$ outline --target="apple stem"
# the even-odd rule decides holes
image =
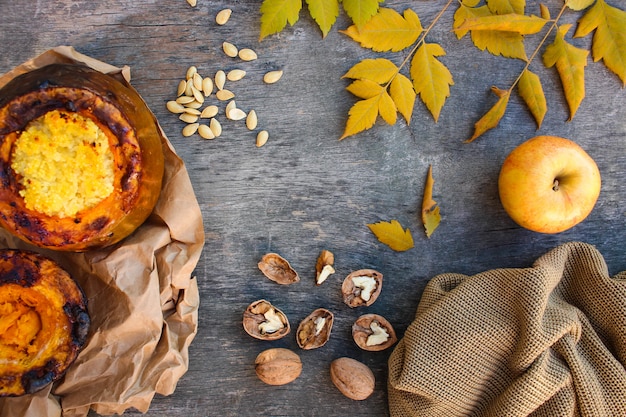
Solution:
[[[552,188],[555,192],[559,190],[559,181],[558,179],[554,179],[553,186]]]

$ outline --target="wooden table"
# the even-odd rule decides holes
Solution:
[[[104,1],[57,0],[22,2],[0,0],[0,73],[57,45],[70,45],[85,54],[117,66],[130,65],[133,85],[144,97],[188,169],[204,218],[206,245],[195,272],[201,293],[198,334],[191,346],[189,368],[172,396],[154,398],[148,416],[388,416],[386,384],[388,352],[365,352],[356,347],[349,331],[357,316],[368,311],[386,316],[401,337],[412,318],[426,282],[440,272],[472,274],[498,267],[526,267],[546,251],[566,241],[579,240],[594,244],[605,256],[611,275],[626,269],[624,234],[626,227],[626,95],[617,77],[590,59],[586,70],[586,98],[571,122],[556,73],[535,60],[532,67],[543,78],[549,110],[539,131],[519,96],[514,93],[501,125],[470,144],[461,143],[473,132],[473,124],[491,107],[495,98],[489,87],[508,88],[522,69],[524,62],[490,55],[475,48],[467,37],[459,41],[451,30],[454,4],[427,38],[442,45],[448,54],[440,59],[453,73],[455,84],[437,123],[418,99],[410,126],[400,120],[394,127],[380,122],[364,133],[339,141],[354,97],[344,89],[349,81],[340,77],[360,59],[378,57],[337,31],[350,25],[343,12],[325,40],[304,9],[297,24],[259,43],[259,1],[241,0],[233,2],[200,0],[194,9],[183,0],[151,1],[108,0]],[[502,209],[497,192],[497,177],[504,158],[516,145],[537,134],[552,134],[574,139],[595,159],[603,176],[602,192],[593,213],[577,227],[556,235],[542,235],[519,228]],[[223,121],[224,135],[212,141],[180,135],[184,123],[165,109],[165,102],[175,97],[178,82],[192,64],[204,75],[239,67],[249,72],[237,87],[237,104],[245,110],[256,109],[260,126],[271,133],[267,145],[257,149],[254,136],[240,123]],[[247,304],[262,298],[270,300],[286,312],[294,327],[312,310],[321,306],[336,312],[335,326],[328,345],[312,351],[299,351],[293,336],[274,342],[261,342],[245,334],[240,321]],[[343,397],[330,382],[328,364],[339,356],[350,356],[370,366],[377,378],[375,394],[359,403]],[[280,387],[266,386],[255,377],[254,358],[267,347],[286,347],[297,350],[305,366],[296,382]],[[362,268],[372,268],[384,273],[385,285],[379,301],[364,309],[350,309],[341,301],[340,283],[349,272]],[[412,231],[415,248],[397,253],[377,241],[366,224],[395,219]],[[282,287],[264,278],[256,264],[266,252],[276,252],[287,258],[303,278],[299,284]],[[428,165],[433,166],[435,200],[441,205],[442,223],[428,240],[418,218]],[[411,6],[426,27],[445,3],[390,0],[383,5],[401,11]],[[323,248],[335,253],[337,273],[319,288],[314,283],[315,260]],[[224,55],[221,48],[223,40],[255,49],[260,59],[242,64]],[[284,69],[284,77],[275,85],[264,85],[261,75],[272,69]],[[234,10],[226,26],[216,26],[214,15],[225,6]],[[580,14],[568,11],[561,22],[575,23]],[[551,0],[546,3],[555,15],[562,2]],[[399,63],[406,54],[380,54]],[[588,49],[590,37],[571,41]],[[529,38],[527,50],[536,47],[536,38]],[[535,3],[528,5],[529,12],[540,14]],[[126,415],[142,415],[129,410]]]

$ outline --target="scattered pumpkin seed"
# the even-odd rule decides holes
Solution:
[[[199,73],[195,73],[192,78],[193,86],[198,90],[202,90],[202,84],[203,78]]]
[[[238,56],[238,52],[239,52],[237,47],[233,44],[229,42],[223,42],[223,45],[222,45],[224,53],[228,56],[233,58]]]
[[[186,73],[186,80],[190,80],[197,71],[197,67],[192,65],[192,66],[189,67]]]
[[[187,0],[187,2],[191,7],[195,7],[197,4],[197,0]]]
[[[203,79],[202,86],[202,90],[205,97],[209,97],[212,94],[213,90],[213,80],[209,77],[207,77]]]
[[[232,9],[224,9],[220,11],[219,11],[216,16],[216,23],[219,25],[225,25],[228,21],[232,13]]]
[[[219,110],[217,106],[215,105],[210,105],[203,109],[200,115],[201,118],[211,118],[217,115]]]
[[[195,100],[201,103],[204,103],[205,98],[202,92],[194,87],[192,89],[193,96]]]
[[[186,96],[187,95],[179,97],[176,100],[176,102],[182,105],[185,105],[190,103],[194,101],[195,100],[194,97]]]
[[[215,137],[219,137],[221,135],[222,131],[222,127],[220,123],[216,118],[212,118],[209,125]]]
[[[192,96],[193,94],[192,90],[193,86],[193,79],[191,78],[186,81],[185,92],[184,94],[187,96]]]
[[[283,74],[283,70],[277,70],[275,71],[271,71],[266,73],[263,78],[263,81],[268,84],[272,84],[275,83],[280,80]]]
[[[217,99],[221,101],[226,101],[231,99],[235,97],[235,95],[232,91],[225,89],[220,89],[216,94]]]
[[[235,100],[231,100],[226,106],[225,109],[225,113],[228,117],[228,113],[233,109],[237,107],[236,104]]]
[[[191,136],[196,133],[199,127],[199,123],[193,123],[186,125],[182,130],[182,132],[183,136],[187,137]]]
[[[227,115],[228,118],[236,121],[246,119],[247,115],[244,111],[240,109],[235,107],[228,112]]]
[[[227,80],[232,81],[238,81],[244,78],[246,74],[246,71],[239,69],[234,69],[230,71],[229,71],[227,75]]]
[[[205,139],[214,139],[215,135],[209,126],[204,124],[200,124],[197,131],[200,136]]]
[[[255,60],[258,58],[257,54],[253,50],[248,48],[245,48],[240,50],[238,54],[240,59],[244,60],[245,61],[250,61]]]
[[[223,90],[226,79],[226,75],[224,71],[220,70],[216,72],[215,77],[215,85],[218,89],[219,90]]]
[[[201,115],[201,112],[199,110],[188,106],[184,108],[184,113],[192,115],[199,116]]]
[[[249,130],[254,130],[257,126],[258,121],[256,111],[254,110],[250,110],[246,118],[246,125]]]
[[[178,85],[177,92],[177,97],[183,95],[185,92],[186,86],[187,84],[185,80],[181,80]]]
[[[179,119],[187,123],[192,123],[190,124],[196,123],[199,117],[197,116],[199,115],[195,115],[187,113],[182,113],[181,115],[180,113]]]
[[[177,102],[172,100],[173,101],[169,101],[166,103],[166,107],[171,113],[180,114],[178,113],[183,113],[185,111],[185,107],[181,104]]]
[[[263,146],[267,141],[269,138],[269,134],[266,130],[262,130],[257,134],[256,141],[256,146],[259,147]]]
[[[199,109],[204,104],[197,101],[194,99],[195,100],[187,104],[185,104],[185,107],[193,109]]]

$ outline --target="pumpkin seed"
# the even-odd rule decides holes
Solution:
[[[201,115],[201,112],[199,110],[192,107],[187,106],[184,110],[184,113],[192,115],[199,116]]]
[[[272,84],[275,83],[280,80],[283,74],[283,70],[277,70],[275,71],[271,71],[266,73],[263,78],[263,81],[268,84]]]
[[[215,135],[209,126],[205,125],[206,124],[202,124],[197,128],[198,133],[202,138],[207,139],[214,139]]]
[[[195,100],[191,102],[186,104],[185,105],[186,108],[197,109],[199,109],[204,104],[199,102],[194,99]]]
[[[231,99],[235,97],[235,95],[232,91],[225,89],[221,89],[223,90],[219,90],[216,94],[217,99],[221,101],[226,101]]]
[[[184,94],[187,96],[191,96],[193,95],[192,91],[193,85],[193,77],[186,81],[185,92]]]
[[[199,127],[199,124],[197,123],[193,123],[185,126],[182,130],[182,132],[183,136],[188,137],[196,133]]]
[[[244,78],[246,74],[246,71],[239,69],[234,69],[230,71],[229,71],[227,75],[227,80],[232,81],[238,81]]]
[[[226,106],[225,109],[225,113],[228,117],[228,114],[231,110],[236,108],[236,104],[235,100],[231,100]]]
[[[257,126],[258,121],[257,116],[255,110],[250,110],[246,118],[246,125],[249,130],[254,130]]]
[[[191,7],[195,7],[197,4],[197,0],[187,0],[187,2]]]
[[[263,146],[267,141],[269,137],[269,133],[265,130],[261,130],[257,135],[256,140],[256,146],[259,147]]]
[[[258,58],[257,54],[253,50],[248,48],[245,48],[240,50],[238,54],[240,59],[244,60],[245,61],[250,61],[255,60]]]
[[[219,110],[217,106],[215,105],[210,105],[203,109],[200,115],[201,118],[211,118],[217,115]]]
[[[205,97],[209,97],[212,94],[213,90],[213,80],[209,77],[207,77],[203,79],[202,86],[202,90]]]
[[[218,89],[219,90],[223,90],[226,79],[226,76],[224,70],[220,70],[216,72],[215,77],[215,85]]]
[[[232,120],[236,121],[246,119],[247,115],[244,111],[238,108],[233,108],[227,113],[227,117]]]
[[[192,78],[193,86],[198,90],[202,90],[202,84],[203,78],[199,73],[195,73]]]
[[[224,9],[217,13],[216,18],[216,23],[219,25],[225,25],[228,21],[232,13],[232,9]]]
[[[193,96],[195,100],[201,103],[204,103],[205,98],[202,92],[194,87],[192,89]]]
[[[192,123],[190,124],[196,123],[199,117],[196,115],[191,114],[187,113],[182,113],[179,117],[179,119],[187,123]]]
[[[190,66],[187,71],[186,74],[186,80],[190,80],[197,71],[197,67],[195,66]]]
[[[194,97],[186,96],[187,95],[179,97],[176,100],[176,102],[182,105],[185,105],[190,103],[194,101],[195,100]]]
[[[210,122],[210,128],[212,131],[215,137],[219,137],[220,136],[222,132],[222,128],[220,123],[216,118],[212,118]]]
[[[185,80],[181,80],[178,85],[177,92],[177,97],[183,95],[185,92],[186,86],[187,84]]]
[[[181,104],[176,101],[171,100],[173,101],[168,101],[166,104],[167,109],[171,112],[177,114],[182,113],[185,111],[185,107]]]
[[[232,58],[237,57],[238,53],[239,52],[237,47],[233,44],[228,42],[223,42],[223,45],[222,45],[224,53],[228,56]]]

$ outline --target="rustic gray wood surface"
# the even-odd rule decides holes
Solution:
[[[364,311],[386,316],[401,337],[413,316],[426,282],[440,272],[472,274],[497,267],[529,267],[538,256],[561,243],[578,239],[595,245],[605,256],[611,275],[626,269],[624,234],[626,227],[626,94],[616,76],[590,58],[586,70],[586,97],[571,122],[557,75],[537,60],[531,66],[543,79],[549,110],[540,130],[516,93],[500,126],[469,145],[461,142],[472,135],[473,125],[495,102],[489,87],[508,88],[524,65],[521,61],[492,56],[475,48],[467,37],[460,40],[451,32],[454,4],[427,38],[442,45],[448,54],[440,60],[451,69],[455,83],[437,124],[421,102],[417,102],[410,127],[400,120],[394,127],[380,122],[372,129],[339,142],[354,97],[344,89],[349,81],[340,77],[360,59],[383,56],[400,63],[406,53],[376,54],[358,45],[337,31],[350,25],[343,11],[325,40],[304,8],[296,25],[259,43],[259,1],[199,1],[194,9],[183,0],[139,1],[36,0],[24,2],[0,0],[0,69],[1,73],[57,45],[71,45],[82,53],[117,66],[130,65],[133,85],[144,97],[188,169],[204,218],[206,245],[196,271],[201,295],[198,333],[191,346],[189,368],[172,396],[154,398],[148,416],[388,416],[386,385],[388,351],[368,353],[357,348],[350,336],[351,323]],[[603,177],[602,192],[594,210],[583,223],[561,234],[545,235],[523,230],[509,219],[498,200],[497,177],[504,158],[514,147],[536,134],[551,134],[575,139],[597,162]],[[165,109],[165,102],[175,97],[177,83],[192,64],[205,76],[237,67],[247,70],[246,78],[233,86],[239,108],[257,110],[260,127],[269,130],[269,142],[260,149],[243,124],[223,120],[224,135],[212,141],[180,135],[184,124]],[[324,307],[336,313],[335,327],[328,345],[312,351],[299,351],[293,335],[276,342],[261,342],[246,335],[240,323],[245,306],[260,298],[271,300],[288,315],[294,327],[315,308]],[[357,402],[343,397],[331,383],[328,370],[331,360],[346,355],[370,365],[376,377],[376,391],[368,400]],[[300,353],[305,368],[296,382],[278,388],[265,385],[255,377],[254,360],[259,352],[271,346],[292,348]],[[345,275],[359,268],[372,268],[384,273],[384,290],[374,306],[351,310],[341,301],[340,286]],[[403,253],[395,252],[378,242],[366,224],[395,219],[412,231],[416,247]],[[303,281],[293,286],[279,286],[262,277],[256,263],[266,252],[279,252],[299,271]],[[428,165],[435,178],[434,198],[441,206],[442,224],[428,240],[418,219]],[[427,27],[445,2],[388,0],[384,5],[400,11],[411,6]],[[314,263],[322,248],[335,252],[337,272],[323,286],[314,286]],[[257,50],[259,60],[243,64],[225,56],[221,49],[223,40]],[[264,85],[261,76],[271,69],[284,69],[284,76],[276,85]],[[215,25],[215,14],[225,6],[234,10],[226,26]],[[580,14],[568,11],[562,22],[575,23]],[[588,49],[590,37],[569,41]],[[562,2],[552,0],[546,2],[555,15]],[[528,11],[539,15],[538,4],[528,1]],[[537,45],[537,36],[528,40],[528,54]],[[129,409],[127,415],[142,415]]]

